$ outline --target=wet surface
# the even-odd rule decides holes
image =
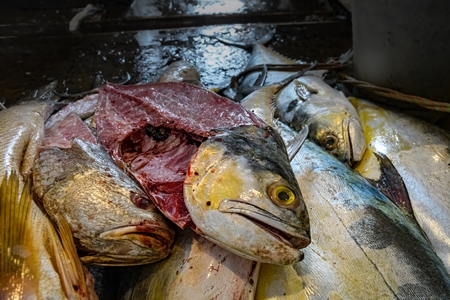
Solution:
[[[58,92],[78,93],[90,89],[97,74],[101,73],[108,82],[120,82],[129,74],[131,78],[130,83],[150,82],[156,80],[162,69],[171,62],[182,59],[187,60],[198,66],[204,84],[210,88],[221,84],[243,70],[250,55],[248,50],[223,44],[215,38],[216,33],[237,40],[257,39],[271,30],[275,29],[275,36],[267,45],[287,56],[302,61],[316,60],[320,62],[339,55],[351,48],[351,23],[336,17],[330,8],[314,1],[245,1],[215,1],[172,1],[166,6],[157,5],[155,1],[117,1],[104,5],[99,17],[93,16],[81,22],[78,30],[72,33],[68,29],[68,22],[87,4],[75,0],[65,2],[64,6],[52,1],[40,1],[40,8],[35,4],[25,8],[24,3],[32,1],[20,1],[16,7],[10,6],[2,9],[0,14],[16,15],[20,22],[12,23],[11,19],[0,18],[4,24],[0,29],[0,101],[8,107],[29,92],[54,80],[58,80]],[[251,19],[259,15],[258,22],[229,24],[235,18],[240,21]],[[183,28],[176,28],[178,19],[170,19],[171,15],[184,18]],[[215,20],[212,25],[202,25],[206,19]],[[281,22],[283,16],[288,20],[297,20],[290,22]],[[34,35],[29,32],[30,28],[34,28]],[[166,20],[161,23],[154,20]]]

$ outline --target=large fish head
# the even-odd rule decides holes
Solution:
[[[127,266],[151,263],[161,260],[169,255],[171,245],[174,239],[174,231],[168,225],[166,221],[144,193],[139,195],[121,188],[115,195],[108,191],[108,197],[97,197],[97,199],[105,199],[104,203],[97,203],[90,206],[103,206],[102,210],[93,216],[93,212],[84,211],[86,218],[80,220],[80,215],[75,210],[67,211],[65,215],[72,225],[85,226],[74,232],[81,249],[81,261],[86,264],[94,264],[108,266]],[[139,201],[141,206],[147,206],[147,209],[134,206],[132,201]],[[110,196],[120,199],[121,203],[115,203]],[[122,203],[126,199],[130,203]],[[112,201],[107,203],[108,199]]]
[[[352,166],[361,160],[364,154],[366,148],[365,137],[360,121],[356,118],[345,111],[339,110],[334,111],[331,109],[321,114],[315,115],[309,123],[309,138],[322,147],[341,161],[345,162]]]
[[[297,182],[291,168],[284,144],[280,136],[270,127],[263,128],[256,126],[242,126],[231,129],[227,129],[203,142],[191,160],[184,186],[185,202],[197,231],[210,240],[230,251],[249,259],[273,264],[290,264],[302,260],[303,254],[300,250],[310,243],[309,217]]]
[[[308,137],[317,144],[321,146],[340,160],[347,163],[352,166],[362,159],[366,146],[366,141],[358,114],[355,109],[345,96],[340,92],[335,90],[327,84],[319,77],[315,75],[306,75],[296,79],[291,82],[276,95],[277,116],[285,123],[288,124],[298,131],[305,125],[309,125],[309,132]]]
[[[47,214],[54,220],[62,217],[69,223],[83,263],[105,265],[132,265],[155,262],[167,256],[174,238],[174,232],[166,220],[145,193],[134,181],[115,165],[109,156],[94,144],[75,139],[71,148],[65,149],[54,147],[42,150],[35,164],[33,180],[36,194],[40,197]]]

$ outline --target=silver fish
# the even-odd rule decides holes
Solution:
[[[266,70],[264,78],[258,77],[258,73],[252,73],[245,75],[239,85],[243,90],[247,87],[259,87],[273,85],[280,85],[280,91],[276,93],[276,118],[298,130],[307,125],[309,129],[308,138],[316,143],[334,155],[340,160],[352,165],[360,161],[364,153],[366,146],[364,135],[358,115],[353,107],[344,94],[330,87],[322,78],[325,70],[308,71],[304,74],[288,71]],[[271,64],[296,66],[296,61],[285,57],[257,42],[253,47],[252,55],[245,69],[249,70],[258,66]],[[291,76],[298,77],[285,86],[285,80]]]
[[[370,158],[373,152],[383,154],[393,165],[400,175],[407,190],[412,211],[415,217],[449,272],[450,272],[450,142],[450,135],[434,125],[399,112],[383,108],[367,101],[355,98],[351,98],[362,120],[368,144],[368,151],[363,162],[357,169],[363,175],[378,181],[385,181],[384,177],[378,178],[379,174],[374,174],[369,170],[379,170],[379,166],[370,166]],[[387,182],[387,186],[393,183]]]
[[[53,147],[42,150],[37,158],[33,175],[35,192],[40,198],[48,214],[53,218],[60,216],[66,219],[72,229],[74,237],[78,244],[79,249],[84,254],[81,258],[84,263],[93,263],[103,265],[130,265],[154,262],[167,256],[170,251],[170,246],[173,241],[174,233],[165,220],[138,185],[116,166],[110,157],[97,146],[75,138],[70,148],[64,149]]]
[[[30,101],[30,102],[8,108],[5,110],[0,111],[0,180],[4,177],[7,172],[15,172],[26,178],[32,173],[32,169],[36,155],[44,137],[44,123],[53,110],[52,106],[49,102],[41,101]]]
[[[270,127],[264,129],[253,126],[242,126],[230,130],[226,130],[201,144],[197,152],[192,157],[184,184],[185,202],[197,230],[210,240],[226,249],[249,259],[278,264],[289,264],[303,259],[300,249],[309,245],[309,224],[307,211],[303,203],[301,194],[291,171],[283,143]]]
[[[158,81],[161,82],[183,82],[193,84],[198,86],[202,86],[200,75],[196,67],[192,63],[183,60],[179,60],[172,63],[163,71]]]
[[[190,229],[177,230],[177,235],[171,255],[167,258],[159,262],[143,266],[130,267],[124,270],[120,280],[119,299],[139,299],[206,299],[229,300],[250,300],[254,298],[259,268],[259,263],[245,259],[229,252],[198,235]]]
[[[260,263],[251,261],[234,254],[198,235],[190,229],[177,230],[176,237],[170,256],[159,262],[149,265],[130,267],[125,269],[119,279],[120,287],[117,299],[176,299],[180,298],[199,299],[203,298],[212,299],[254,299],[256,285]],[[163,72],[160,82],[184,82],[193,78],[193,73],[199,81],[200,77],[194,65],[184,61],[180,61],[171,65]],[[106,285],[111,285],[108,281]]]
[[[450,297],[450,277],[441,261],[417,224],[409,215],[395,205],[357,173],[311,142],[307,140],[291,162],[295,174],[311,216],[312,244],[304,250],[306,256],[302,262],[288,266],[261,266],[256,299],[283,299],[280,295],[288,294],[294,299],[442,299]],[[275,121],[275,126],[287,143],[298,134],[283,123]],[[279,276],[288,275],[289,280],[279,284],[274,280]],[[267,99],[263,99],[261,103],[267,103]],[[270,110],[270,105],[265,108]]]
[[[309,128],[308,138],[342,161],[348,163],[351,167],[361,160],[366,148],[366,143],[363,130],[357,112],[342,92],[333,89],[320,78],[314,75],[305,75],[295,79],[280,91],[277,95],[275,100],[277,109],[276,116],[283,122],[298,130],[306,124]]]
[[[241,105],[202,88],[181,82],[164,82],[123,87],[107,85],[100,90],[100,104],[95,116],[100,142],[107,147],[115,161],[123,166],[139,181],[164,214],[182,228],[193,226],[198,233],[229,250],[250,259],[274,263],[287,264],[300,260],[302,256],[300,249],[309,244],[309,229],[307,213],[301,199],[301,194],[291,172],[285,147],[277,133]],[[241,173],[245,165],[245,177],[235,175]],[[221,150],[208,156],[210,149]],[[243,242],[237,243],[236,238]]]
[[[58,220],[57,224],[58,232],[47,217],[36,205],[33,201],[29,181],[25,183],[21,192],[19,186],[20,177],[14,173],[6,175],[0,184],[0,299],[97,299],[92,283],[92,276],[84,270],[78,257],[68,224],[62,220]]]

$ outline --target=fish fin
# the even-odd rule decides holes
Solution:
[[[265,63],[262,68],[262,72],[261,73],[256,80],[254,86],[260,87],[264,85],[267,78],[268,71],[267,66]]]
[[[311,62],[310,66],[309,66],[294,74],[282,80],[280,83],[281,86],[284,87],[294,80],[295,79],[302,76],[307,72],[310,71],[316,67],[318,62],[316,61],[312,61],[314,62]]]
[[[304,143],[308,135],[309,131],[309,127],[305,124],[299,133],[295,136],[293,140],[286,145],[289,161],[292,161]]]
[[[78,256],[75,244],[73,238],[69,223],[64,218],[57,216],[56,219],[58,234],[53,230],[49,230],[52,234],[51,239],[54,247],[53,248],[55,253],[54,257],[56,262],[58,273],[60,275],[61,281],[67,296],[71,299],[74,298],[87,298],[87,287],[82,264]],[[62,248],[58,246],[59,241]]]
[[[39,263],[33,243],[33,228],[31,224],[31,215],[30,215],[32,200],[31,190],[29,181],[26,182],[19,198],[19,176],[14,172],[5,176],[2,181],[0,187],[0,298],[7,297],[13,295],[24,297],[33,295],[37,296],[38,290],[38,277],[37,266]]]
[[[387,157],[382,153],[373,151],[373,153],[377,159],[379,163],[380,169],[380,178],[376,180],[374,179],[369,179],[369,182],[374,186],[389,199],[398,206],[406,211],[411,214],[413,213],[411,204],[408,192],[401,176],[397,170],[388,157]]]
[[[263,45],[269,42],[275,36],[276,30],[275,28],[271,28],[271,30],[261,37],[259,39],[247,42],[237,41],[232,40],[221,37],[219,35],[215,34],[214,36],[217,40],[226,45],[238,47],[247,50],[251,50],[255,44],[261,44]]]
[[[6,108],[3,103],[0,102],[0,111],[5,110],[6,110]]]

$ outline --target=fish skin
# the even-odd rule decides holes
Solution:
[[[320,78],[314,75],[305,75],[295,79],[280,91],[276,97],[276,104],[277,110],[275,116],[298,131],[306,124],[309,128],[308,138],[335,156],[340,160],[352,166],[361,160],[366,148],[366,143],[363,130],[357,112],[342,92],[333,89]]]
[[[34,161],[36,155],[44,137],[44,122],[53,110],[52,106],[49,102],[41,101],[30,101],[30,102],[10,107],[0,112],[0,180],[4,177],[7,172],[16,172],[25,178],[31,174]]]
[[[356,98],[350,98],[355,106],[363,123],[368,144],[368,150],[384,154],[392,163],[400,175],[406,187],[414,216],[446,267],[450,273],[450,201],[450,175],[450,135],[434,125],[399,112],[382,108],[368,101]],[[357,170],[363,170],[366,166],[360,165]]]
[[[0,184],[0,294],[0,298],[7,299],[98,299],[93,289],[92,282],[88,280],[92,276],[83,269],[76,252],[70,231],[64,231],[68,225],[60,221],[58,226],[59,234],[55,229],[46,216],[33,201],[29,181],[24,184],[23,191],[19,194],[19,178],[15,173],[7,175]]]
[[[297,180],[310,215],[312,243],[304,250],[305,256],[304,261],[288,266],[271,265],[268,267],[262,265],[255,299],[282,299],[279,295],[288,294],[287,299],[447,299],[450,294],[450,276],[418,225],[413,218],[390,201],[356,172],[346,166],[312,142],[307,140],[291,162]],[[285,124],[275,120],[275,126],[287,144],[298,134]],[[287,274],[291,280],[284,285],[276,283],[273,279]],[[261,104],[268,103],[267,99],[261,99]],[[265,105],[266,109],[271,110],[270,105]]]
[[[120,285],[118,299],[124,300],[131,299],[135,300],[146,299],[206,299],[229,300],[250,300],[254,298],[259,268],[259,263],[248,260],[227,251],[195,233],[190,228],[183,230],[177,229],[177,236],[170,257],[154,264],[132,267],[125,269],[120,280]]]
[[[304,251],[305,257],[302,262],[289,266],[271,266],[269,275],[265,272],[266,268],[263,264],[260,274],[261,285],[258,285],[255,299],[282,299],[275,296],[290,292],[293,299],[444,299],[450,296],[450,277],[441,261],[436,255],[414,219],[396,206],[377,190],[356,173],[338,161],[316,145],[306,140],[298,154],[291,163],[302,191],[310,215],[312,243]],[[275,284],[269,280],[285,274],[293,276],[292,267],[299,276],[284,286]],[[294,287],[290,284],[301,284]],[[295,135],[290,134],[288,139]]]
[[[100,89],[100,103],[95,115],[98,135],[100,143],[106,147],[116,163],[129,172],[143,187],[163,213],[172,221],[184,229],[192,223],[184,203],[182,188],[190,158],[202,141],[216,133],[212,129],[235,127],[241,125],[250,125],[265,126],[264,122],[238,104],[205,89],[189,84],[177,82],[164,82],[130,86],[106,85]],[[161,169],[161,165],[168,166]]]
[[[252,260],[277,264],[291,264],[302,259],[301,249],[310,244],[308,214],[304,205],[301,193],[291,169],[284,145],[280,137],[271,127],[261,128],[254,126],[243,126],[226,130],[201,144],[196,154],[192,157],[184,184],[185,202],[197,230],[208,239],[230,251]],[[277,189],[292,193],[285,202],[277,198]]]
[[[64,149],[53,147],[42,150],[36,160],[33,176],[35,186],[35,190],[47,212],[53,219],[58,216],[64,217],[70,225],[80,250],[86,254],[80,258],[85,263],[90,263],[102,265],[130,265],[153,262],[162,259],[169,254],[174,235],[173,231],[162,216],[135,182],[119,169],[108,155],[104,153],[96,146],[75,138],[70,148]],[[142,203],[140,208],[132,201]]]
[[[309,71],[295,79],[276,93],[276,117],[298,131],[306,124],[309,128],[308,137],[344,162],[353,165],[362,159],[366,146],[364,135],[357,112],[343,93],[332,88],[322,80],[324,69],[323,70]],[[252,55],[245,68],[249,69],[257,65],[278,64],[292,65],[297,63],[296,61],[285,57],[257,42],[253,47]],[[278,85],[296,72],[269,70],[262,86]],[[254,86],[258,76],[258,73],[250,73],[243,78],[239,86],[243,88]]]
[[[188,83],[199,86],[203,86],[200,75],[195,65],[187,61],[182,60],[178,60],[170,64],[162,73],[157,82],[183,82]]]

